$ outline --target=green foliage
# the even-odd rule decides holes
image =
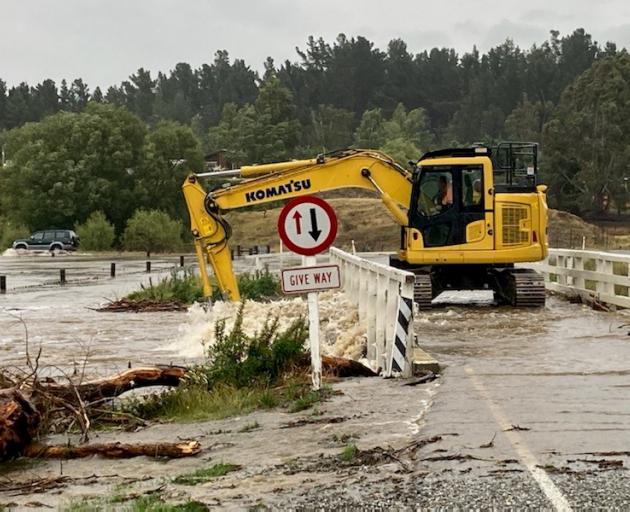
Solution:
[[[352,143],[354,120],[354,114],[344,109],[340,109],[330,105],[318,105],[316,109],[311,110],[310,128],[310,132],[306,134],[307,139],[306,143],[315,149],[314,153],[321,152],[325,152],[337,149],[349,147]]]
[[[246,273],[238,275],[237,280],[241,296],[245,299],[249,299],[257,301],[281,297],[281,285],[278,277],[266,270],[264,271],[257,271],[253,274]]]
[[[360,123],[354,135],[354,146],[358,148],[368,149],[379,148],[385,143],[386,134],[385,133],[384,122],[381,109],[366,110],[363,114]]]
[[[388,121],[384,119],[380,109],[369,110],[364,113],[360,124],[355,133],[354,139],[356,148],[378,148],[390,156],[400,164],[406,167],[407,161],[418,161],[423,150],[427,150],[433,142],[434,137],[428,128],[426,112],[419,108],[407,112],[403,104],[399,102]]]
[[[239,470],[242,466],[228,463],[218,463],[210,467],[197,470],[192,473],[181,475],[173,479],[173,483],[185,485],[195,485],[207,482],[215,478],[224,476],[230,472]]]
[[[152,284],[146,287],[142,285],[140,290],[130,293],[126,298],[133,300],[148,300],[169,302],[175,300],[185,304],[192,304],[203,299],[202,285],[199,278],[190,272],[179,273],[173,271],[170,276],[163,279],[156,284]]]
[[[178,273],[174,271],[170,276],[158,281],[155,285],[151,282],[149,286],[142,285],[140,290],[130,293],[126,298],[133,300],[171,301],[176,300],[184,304],[190,304],[204,300],[201,280],[191,272]],[[250,274],[238,274],[237,279],[242,298],[258,301],[280,297],[280,283],[277,277],[267,271]],[[216,288],[212,300],[223,300]]]
[[[307,336],[306,326],[303,319],[297,320],[283,332],[279,330],[277,320],[268,319],[260,332],[250,337],[242,331],[242,305],[230,333],[226,332],[225,321],[218,321],[215,326],[217,340],[209,350],[207,361],[189,371],[184,381],[177,388],[139,399],[128,400],[124,406],[126,412],[144,419],[172,419],[193,421],[198,419],[221,418],[247,413],[258,408],[269,408],[284,404],[288,405],[307,396],[308,407],[324,395],[311,396],[306,385],[300,384],[290,385],[283,389],[277,389],[273,387],[285,379],[292,370],[305,356],[304,346]]]
[[[14,240],[21,238],[27,238],[30,234],[29,230],[24,226],[16,224],[12,221],[0,217],[0,251],[11,247]]]
[[[257,385],[269,386],[274,384],[289,368],[304,356],[304,346],[307,336],[307,327],[303,318],[296,319],[285,331],[279,332],[279,322],[277,318],[267,318],[261,331],[250,337],[245,334],[242,327],[244,305],[241,304],[231,331],[227,334],[225,320],[219,320],[215,327],[215,343],[208,350],[208,379],[210,383],[219,382],[238,387]]]
[[[127,170],[137,169],[141,162],[141,148],[146,130],[141,121],[125,110],[107,105],[91,104],[81,114],[62,112],[48,117],[38,123],[28,124],[7,134],[5,148],[10,163],[0,172],[0,191],[2,206],[11,220],[26,224],[34,230],[57,226],[71,226],[84,222],[92,212],[100,210],[120,229],[133,210],[136,200],[133,190],[133,178]]]
[[[143,210],[141,209],[136,211],[127,223],[122,239],[124,248],[128,250],[140,250],[148,253],[172,251],[179,249],[182,245],[182,237],[181,239],[182,226],[180,222],[172,219],[165,213],[158,210]]]
[[[104,213],[100,211],[96,211],[91,214],[84,223],[75,225],[75,230],[81,241],[81,248],[86,250],[101,251],[107,250],[111,248],[115,238],[115,231],[114,227],[107,219]]]
[[[278,67],[269,58],[262,78],[240,59],[231,61],[226,51],[217,51],[214,60],[195,69],[183,62],[155,77],[142,67],[120,84],[92,92],[81,78],[58,84],[49,79],[31,86],[23,82],[10,88],[0,79],[0,134],[8,162],[0,173],[0,210],[13,224],[33,230],[84,223],[92,212],[102,211],[120,234],[136,209],[159,209],[175,219],[185,219],[186,213],[179,188],[186,173],[203,169],[203,149],[225,149],[233,165],[300,158],[353,143],[356,147],[381,148],[402,164],[434,146],[511,138],[544,141],[542,160],[550,185],[550,198],[556,205],[578,211],[588,204],[602,209],[605,194],[620,209],[624,209],[627,192],[619,183],[623,162],[627,161],[624,118],[626,80],[623,61],[628,56],[611,42],[601,47],[581,28],[563,36],[553,30],[547,40],[522,50],[509,39],[481,54],[477,49],[461,54],[450,48],[408,49],[404,41],[394,38],[383,52],[365,37],[340,35],[332,42],[310,37],[303,49],[298,49],[299,62],[286,61]],[[603,178],[602,190],[595,190],[599,173]]]
[[[509,114],[505,121],[505,133],[508,139],[512,140],[523,141],[540,142],[542,138],[542,129],[553,107],[552,102],[532,102],[525,96],[517,107]]]
[[[567,89],[563,94],[554,119],[545,126],[545,145],[544,162],[545,178],[550,187],[553,205],[579,213],[590,210],[605,211],[613,202],[619,212],[624,210],[629,199],[627,180],[627,162],[630,157],[630,55],[623,51],[616,56],[608,57],[597,62]]]
[[[190,127],[171,121],[160,121],[147,135],[142,149],[143,157],[142,163],[134,174],[134,191],[136,204],[150,205],[151,209],[160,210],[177,219],[183,219],[187,217],[187,211],[185,203],[181,198],[181,186],[188,173],[202,171],[204,167],[203,160],[203,153],[199,139],[195,135]]]
[[[193,501],[188,501],[182,504],[169,504],[157,495],[153,494],[137,497],[116,496],[109,498],[103,498],[99,497],[76,499],[60,509],[64,512],[100,512],[104,511],[133,512],[204,512],[208,510],[207,506],[199,502]]]
[[[174,389],[156,394],[150,395],[141,399],[129,399],[124,405],[124,410],[128,413],[146,420],[158,419],[162,420],[195,421],[209,419],[220,419],[245,414],[260,408],[266,408],[261,402],[265,400],[265,390],[260,388],[237,388],[233,386],[217,384],[210,391],[206,385],[200,384],[193,378]],[[199,371],[201,378],[205,378],[202,367]]]
[[[288,410],[291,414],[292,413],[300,412],[307,409],[311,407],[315,404],[321,401],[326,397],[330,395],[330,388],[324,387],[317,391],[311,390],[306,393],[299,396],[289,405]]]
[[[359,451],[357,447],[354,443],[349,443],[351,444],[346,445],[342,451],[339,456],[340,459],[345,462],[350,462],[358,455]]]
[[[248,104],[240,108],[233,104],[225,105],[219,125],[209,130],[209,146],[216,149],[226,149],[228,156],[233,163],[239,164],[269,161],[278,161],[291,159],[300,139],[300,124],[295,118],[295,106],[291,91],[282,85],[278,78],[272,77],[261,86],[258,97],[253,105]]]

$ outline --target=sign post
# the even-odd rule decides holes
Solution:
[[[318,295],[320,290],[339,288],[340,284],[339,268],[335,265],[317,266],[316,254],[325,251],[335,239],[337,230],[337,218],[332,208],[326,201],[314,196],[307,196],[291,200],[283,209],[278,220],[278,230],[282,243],[290,250],[303,256],[303,267],[282,269],[282,288],[285,293],[307,293],[309,328],[309,340],[311,359],[313,389],[317,390],[321,389],[321,377],[322,371],[320,349]]]
[[[322,371],[320,349],[320,343],[319,328],[320,326],[318,296],[319,292],[316,291],[307,293],[308,314],[309,322],[309,341],[311,357],[312,379],[313,389],[317,390],[321,389],[321,377]],[[305,256],[304,259],[305,266],[312,267],[317,264],[316,256]]]

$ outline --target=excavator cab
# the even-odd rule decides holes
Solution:
[[[417,276],[417,303],[426,306],[442,291],[448,289],[493,289],[499,301],[517,305],[534,306],[544,304],[544,284],[536,272],[514,268],[514,263],[536,261],[546,258],[548,250],[546,236],[547,222],[546,187],[537,184],[537,144],[523,142],[503,142],[493,149],[480,145],[464,148],[443,149],[425,154],[415,167],[408,215],[409,223],[403,230],[401,251],[392,260],[393,265],[412,270]],[[520,287],[523,275],[529,279],[527,293]]]

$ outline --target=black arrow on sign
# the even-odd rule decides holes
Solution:
[[[310,210],[311,230],[309,233],[314,240],[317,241],[322,231],[318,229],[316,210],[315,208],[311,208]]]

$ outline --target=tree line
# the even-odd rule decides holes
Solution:
[[[553,30],[548,39],[525,50],[508,40],[482,54],[476,49],[460,55],[453,49],[437,48],[413,54],[402,39],[393,39],[383,51],[365,38],[340,36],[331,43],[310,36],[304,49],[297,48],[298,61],[278,64],[268,57],[261,75],[240,59],[231,60],[227,52],[218,50],[213,62],[194,69],[186,62],[154,77],[142,67],[119,85],[93,90],[80,78],[57,85],[50,79],[33,86],[23,83],[8,89],[0,79],[0,138],[7,163],[0,174],[0,215],[31,229],[85,221],[93,211],[102,211],[120,233],[136,208],[163,210],[174,218],[185,219],[184,204],[179,198],[179,186],[186,172],[202,168],[204,151],[224,149],[234,165],[304,157],[350,145],[382,149],[403,163],[434,147],[496,141],[505,138],[541,142],[543,175],[550,186],[552,204],[578,213],[612,204],[623,211],[627,198],[624,158],[629,143],[627,126],[630,71],[628,54],[610,42],[600,46],[582,28],[564,36]]]

